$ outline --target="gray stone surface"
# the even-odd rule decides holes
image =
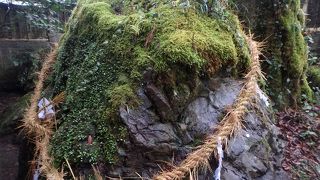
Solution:
[[[119,173],[124,176],[137,172],[145,177],[150,177],[159,170],[158,163],[165,167],[169,164],[164,163],[164,161],[176,164],[180,163],[206,135],[213,133],[224,113],[226,108],[234,102],[242,86],[242,82],[227,78],[215,78],[214,80],[204,81],[200,86],[198,94],[187,104],[181,114],[174,115],[175,118],[168,121],[162,121],[163,116],[160,111],[175,111],[173,104],[172,98],[165,94],[158,88],[153,85],[151,93],[144,89],[138,90],[138,94],[143,103],[137,109],[129,109],[126,107],[121,107],[119,111],[121,119],[126,125],[129,131],[130,139],[119,153],[122,156],[126,157],[125,163],[119,165],[121,172],[115,169],[115,172]],[[227,180],[248,179],[272,179],[277,178],[286,179],[287,175],[281,169],[279,161],[281,158],[283,143],[277,139],[277,129],[271,122],[269,117],[270,113],[264,103],[258,102],[259,111],[251,110],[245,117],[244,129],[239,132],[235,137],[230,140],[225,152],[225,157],[223,161],[222,178]],[[199,179],[209,179],[213,177],[212,171],[205,173],[200,171]],[[211,160],[212,169],[216,168],[216,159]],[[212,89],[212,82],[216,83]]]
[[[153,84],[147,84],[145,88],[146,95],[148,96],[153,103],[157,112],[159,115],[162,121],[173,121],[174,119],[174,117],[172,109],[165,95]]]

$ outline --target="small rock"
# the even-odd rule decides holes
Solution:
[[[145,91],[147,95],[151,100],[157,112],[163,121],[172,121],[174,120],[174,116],[172,112],[172,109],[167,99],[163,93],[153,84],[149,84],[145,86]]]
[[[245,175],[241,173],[242,172],[236,169],[231,165],[229,164],[231,163],[225,162],[223,164],[223,171],[221,173],[221,179],[228,180],[243,180],[245,176]]]
[[[137,92],[138,97],[141,99],[143,103],[142,102],[142,107],[146,108],[147,109],[151,107],[152,105],[152,104],[148,98],[145,94],[143,89],[141,88],[139,88]]]
[[[241,161],[241,166],[238,166],[244,168],[245,168],[245,172],[247,172],[254,178],[259,177],[263,175],[267,172],[268,169],[260,159],[253,154],[249,153],[243,153],[239,160]]]
[[[219,109],[223,109],[224,107],[232,105],[240,91],[241,87],[241,82],[226,78],[226,79],[221,80],[221,84],[219,85],[214,85],[217,87],[213,93],[209,93],[210,96],[209,97],[211,104],[215,107]]]
[[[211,133],[216,126],[218,122],[218,118],[220,114],[220,112],[210,105],[208,99],[203,97],[200,97],[195,100],[189,104],[189,105],[186,109],[183,116],[184,117],[183,122],[188,125],[188,130],[190,131],[190,135],[194,137],[200,137],[206,134]]]
[[[118,150],[118,154],[121,156],[126,156],[127,155],[124,149],[119,147],[117,150]]]
[[[124,108],[120,108],[120,116],[124,123],[126,124],[131,136],[135,142],[135,144],[145,147],[153,149],[155,151],[160,151],[168,153],[175,148],[168,146],[171,142],[180,143],[182,142],[175,133],[175,130],[171,123],[167,123],[165,124],[160,122],[158,117],[150,111],[140,107],[139,108],[131,110],[129,114]]]
[[[187,129],[187,125],[183,123],[179,123],[180,130],[182,131],[186,131]]]

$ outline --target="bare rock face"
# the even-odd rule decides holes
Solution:
[[[193,101],[188,105],[182,115],[182,122],[187,125],[189,133],[195,138],[203,137],[207,134],[211,133],[219,122],[223,115],[222,113],[225,109],[225,107],[231,106],[236,98],[241,88],[242,81],[237,81],[230,79],[217,79],[213,82],[218,81],[215,86],[217,87],[213,92],[210,87],[210,83],[213,83],[212,80],[208,82],[208,88],[204,87],[206,91],[202,91],[202,93]]]
[[[193,98],[184,106],[181,114],[175,114],[171,117],[178,117],[167,121],[162,121],[165,115],[169,112],[174,102],[168,100],[173,98],[166,95],[153,85],[142,88],[137,92],[143,103],[137,109],[120,108],[120,113],[121,119],[128,129],[130,136],[130,141],[124,142],[118,153],[124,159],[110,171],[110,175],[120,175],[124,177],[135,176],[135,171],[144,177],[150,177],[160,170],[158,165],[166,166],[163,162],[178,164],[203,140],[205,136],[213,132],[224,115],[225,109],[232,105],[240,91],[243,82],[227,78],[215,78],[215,88],[212,88],[212,80],[205,82],[201,82],[197,95]],[[270,113],[265,106],[258,102],[260,111],[253,110],[246,115],[244,126],[246,127],[238,133],[235,137],[230,140],[229,145],[225,151],[225,157],[223,161],[222,179],[289,179],[281,168],[280,164],[282,156],[282,148],[284,144],[278,137],[277,129],[272,123],[269,117]],[[212,172],[200,173],[199,179],[213,179]],[[216,168],[217,164],[216,159],[211,159],[212,169]]]

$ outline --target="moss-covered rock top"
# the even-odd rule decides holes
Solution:
[[[222,7],[216,12],[207,12],[204,5],[195,1],[174,3],[170,1],[166,3],[160,3],[160,1],[128,1],[124,2],[113,0],[81,0],[75,10],[60,45],[58,58],[52,82],[55,94],[65,91],[67,95],[66,100],[60,111],[59,127],[52,140],[51,151],[58,165],[66,158],[73,164],[86,163],[106,162],[113,163],[117,161],[116,148],[126,136],[126,130],[118,118],[118,106],[134,107],[140,103],[135,90],[147,81],[143,76],[148,68],[156,75],[152,77],[165,76],[171,82],[165,82],[158,79],[154,80],[159,84],[163,83],[169,86],[178,86],[177,89],[192,89],[194,84],[188,82],[200,78],[207,78],[221,71],[234,75],[244,72],[250,63],[248,49],[244,39],[240,24],[235,15]],[[93,143],[88,145],[87,140],[89,136],[93,137]],[[179,86],[179,82],[185,84]]]

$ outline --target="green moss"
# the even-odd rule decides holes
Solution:
[[[136,104],[138,104],[138,101],[136,95],[130,85],[126,84],[124,85],[116,86],[116,87],[112,89],[109,93],[111,107],[114,108],[118,108],[121,106],[126,105],[126,103],[129,103],[133,105]]]
[[[260,41],[265,41],[265,46],[263,49],[264,56],[266,61],[262,61],[262,66],[267,78],[268,83],[267,86],[268,94],[275,103],[277,107],[282,108],[288,106],[297,106],[301,100],[302,95],[311,94],[307,93],[309,88],[307,83],[303,80],[306,75],[307,65],[307,44],[304,39],[302,32],[304,25],[304,14],[300,7],[300,0],[281,0],[279,1],[262,1],[257,4],[255,10],[259,9],[253,16],[249,9],[248,13],[239,12],[245,17],[243,20],[247,21],[248,26],[253,26],[252,31]]]
[[[110,107],[107,108],[107,113],[106,115],[111,117],[117,115],[117,113],[119,109],[119,107],[124,106],[132,108],[136,107],[139,103],[139,100],[137,96],[132,87],[128,84],[125,84],[121,85],[117,85],[109,90],[107,91],[108,97],[110,97],[109,101]]]
[[[314,88],[319,88],[320,90],[320,67],[316,66],[311,66],[308,70],[308,78],[311,83],[309,84]]]
[[[309,101],[309,102],[313,102],[314,100],[314,93],[309,85],[308,80],[307,82],[307,77],[305,76],[303,76],[301,85],[301,89],[302,97]]]
[[[308,84],[305,80],[306,72],[308,64],[307,61],[307,45],[302,34],[303,21],[300,6],[300,0],[289,0],[287,1],[282,1],[278,3],[276,18],[280,20],[275,22],[275,27],[272,27],[275,35],[268,47],[272,56],[268,61],[268,78],[270,86],[269,87],[272,92],[270,92],[271,97],[281,106],[289,105],[296,106],[300,101],[301,103],[302,96],[308,96],[308,99],[312,98]]]
[[[214,18],[193,8],[184,9],[161,3],[156,6],[149,5],[154,1],[139,3],[132,1],[127,2],[100,0],[81,0],[74,11],[60,46],[57,64],[55,66],[54,81],[53,85],[55,94],[65,90],[67,96],[60,115],[59,127],[52,140],[51,147],[51,152],[55,158],[57,164],[61,164],[65,156],[72,163],[92,163],[100,161],[114,163],[117,159],[116,150],[118,141],[126,135],[126,130],[119,119],[117,111],[121,105],[133,107],[139,104],[135,88],[141,85],[143,72],[149,67],[157,74],[167,78],[169,72],[183,71],[185,75],[176,77],[176,81],[168,84],[178,87],[168,87],[168,91],[176,88],[179,93],[191,93],[192,82],[189,77],[209,76],[222,69],[221,67],[232,69],[239,73],[245,71],[249,64],[249,52],[237,19],[232,13],[226,13],[223,19]],[[93,145],[86,145],[87,136],[92,134],[94,141]],[[115,7],[120,8],[121,12],[116,12]],[[180,86],[179,83],[189,85]]]
[[[299,9],[298,12],[297,16],[298,20],[299,21],[302,28],[305,28],[306,22],[305,23],[306,19],[305,14],[303,10],[301,9]]]
[[[164,27],[160,30],[160,35],[156,37],[153,44],[159,46],[159,49],[155,52],[158,56],[157,59],[163,59],[164,61],[179,62],[187,65],[194,66],[200,69],[209,61],[217,61],[217,64],[224,64],[229,63],[232,65],[236,64],[238,59],[237,55],[237,51],[233,41],[233,35],[221,26],[218,21],[211,19],[207,16],[199,15],[195,12],[190,10],[188,13],[174,9],[160,9],[159,12],[163,18],[159,18],[159,24]],[[164,60],[163,57],[167,57]]]
[[[90,41],[90,36],[85,36],[80,38],[75,35],[65,40],[64,48],[60,53],[57,71],[55,90],[57,93],[65,89],[67,96],[66,101],[63,107],[62,118],[58,131],[54,135],[52,141],[52,152],[58,164],[62,162],[65,156],[71,162],[75,163],[84,162],[88,162],[93,163],[99,161],[114,162],[115,158],[114,155],[116,151],[116,143],[117,137],[112,134],[120,128],[118,124],[112,124],[110,120],[104,116],[108,103],[108,95],[105,90],[117,79],[117,72],[121,71],[121,63],[107,58],[105,49],[95,43]],[[86,146],[86,140],[88,135],[93,135],[96,145]]]
[[[301,27],[295,16],[295,10],[290,10],[281,17],[281,22],[286,31],[285,38],[286,36],[285,47],[285,54],[289,59],[290,63],[288,63],[288,70],[290,74],[291,74],[293,78],[297,78],[301,77],[307,65],[307,51],[306,42],[305,42],[301,32]]]
[[[150,41],[149,58],[146,64],[154,66],[157,71],[164,71],[173,63],[180,63],[195,67],[200,70],[211,61],[216,61],[216,66],[225,65],[235,66],[238,62],[239,56],[244,60],[249,60],[248,49],[241,48],[241,44],[236,48],[236,43],[235,36],[241,36],[241,33],[235,35],[224,25],[218,20],[214,19],[190,9],[187,13],[183,9],[171,8],[167,6],[161,6],[147,13],[139,11],[126,15],[115,15],[110,8],[111,6],[107,3],[100,2],[83,6],[82,11],[84,17],[94,18],[97,26],[96,29],[102,32],[99,35],[104,37],[100,39],[109,39],[103,43],[110,48],[111,47],[110,51],[116,55],[126,58],[129,56],[136,55],[135,59],[139,58],[140,49],[145,47],[146,38],[154,27],[155,29],[154,33]],[[233,21],[235,20],[235,16],[231,16]],[[134,62],[134,68],[138,63]],[[147,52],[142,52],[144,56]],[[234,23],[239,25],[239,22]],[[135,49],[139,52],[134,52]]]

